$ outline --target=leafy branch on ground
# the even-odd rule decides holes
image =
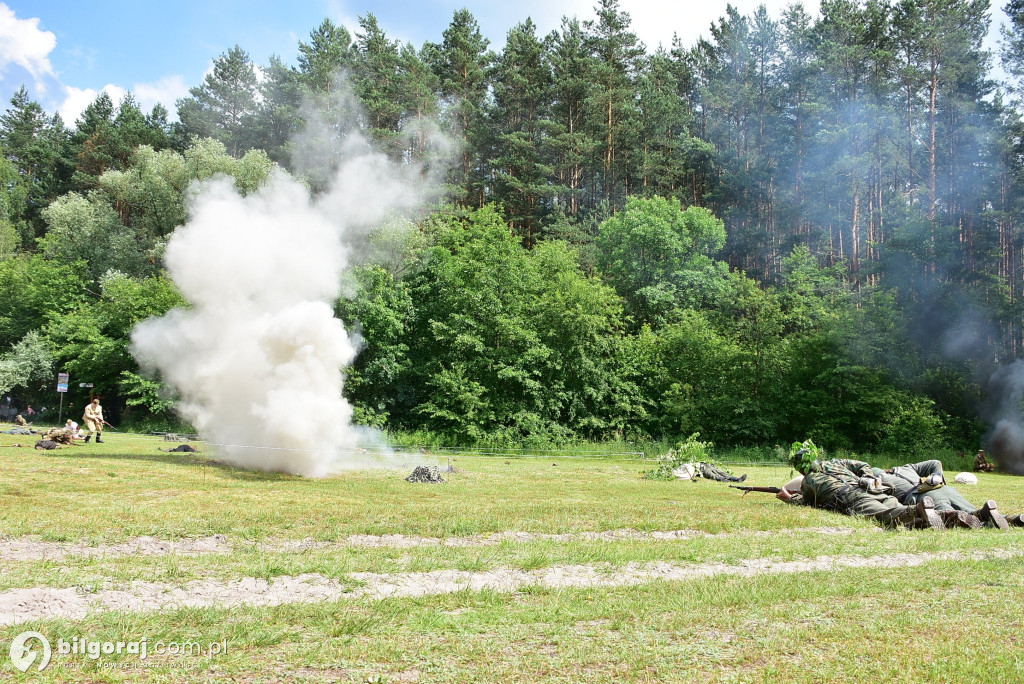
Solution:
[[[707,463],[730,472],[710,455],[714,446],[711,441],[699,441],[700,433],[696,431],[678,445],[659,457],[659,466],[643,474],[646,479],[665,480],[671,480],[676,478],[675,471],[682,466],[692,464],[695,468],[695,475],[699,476],[700,472],[699,463]]]

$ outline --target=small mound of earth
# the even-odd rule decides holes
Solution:
[[[444,483],[445,481],[441,476],[438,467],[417,466],[409,477],[405,478],[407,482],[420,483]]]

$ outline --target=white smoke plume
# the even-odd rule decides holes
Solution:
[[[209,182],[192,193],[189,222],[175,231],[166,248],[166,267],[191,306],[140,324],[133,333],[132,352],[144,367],[157,369],[164,382],[174,387],[181,397],[176,410],[196,427],[222,460],[247,468],[320,477],[341,468],[370,466],[369,456],[357,456],[366,431],[351,425],[351,408],[342,396],[343,369],[356,355],[356,345],[333,314],[332,304],[339,295],[342,273],[360,239],[389,214],[413,211],[425,198],[422,169],[397,164],[373,150],[359,137],[350,135],[333,170],[329,189],[314,200],[305,186],[278,170],[260,192],[241,197],[228,178]]]

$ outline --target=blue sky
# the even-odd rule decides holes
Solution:
[[[174,114],[174,101],[201,82],[213,59],[237,43],[259,64],[265,64],[273,53],[294,65],[298,44],[326,17],[355,31],[357,17],[373,11],[388,36],[420,45],[426,40],[438,40],[457,8],[468,7],[480,23],[483,34],[499,48],[508,29],[530,15],[543,33],[558,28],[562,15],[593,18],[593,0],[524,0],[514,3],[443,0],[400,1],[346,0],[178,0],[170,4],[137,0],[0,0],[0,109],[22,83],[49,112],[60,111],[69,124],[103,88],[116,98],[130,88],[146,110],[160,101]],[[725,0],[689,1],[621,0],[621,7],[632,15],[633,29],[652,50],[659,42],[667,45],[675,32],[690,46],[726,8]],[[742,13],[753,12],[759,0],[732,0]],[[765,0],[770,13],[776,17],[789,0]],[[805,8],[816,14],[820,0],[804,0]],[[997,19],[1003,19],[1001,10],[992,10]]]

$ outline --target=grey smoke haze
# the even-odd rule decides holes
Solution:
[[[220,459],[248,468],[320,477],[341,468],[371,465],[370,458],[354,456],[366,430],[351,426],[351,408],[342,396],[343,369],[356,355],[356,345],[333,314],[333,303],[340,293],[342,271],[350,262],[354,248],[386,215],[414,212],[427,196],[421,168],[393,163],[350,129],[328,162],[327,191],[313,199],[305,185],[277,170],[260,192],[242,198],[228,179],[214,179],[192,193],[189,222],[175,231],[167,246],[165,259],[168,272],[192,306],[140,324],[132,335],[132,352],[144,367],[154,368],[181,396],[176,409],[213,445]],[[319,132],[305,132],[307,142]]]
[[[992,375],[987,384],[988,398],[985,409],[985,419],[992,426],[984,439],[988,449],[1004,471],[1024,475],[1024,402],[1024,360],[1018,359],[1009,364],[998,368]]]

